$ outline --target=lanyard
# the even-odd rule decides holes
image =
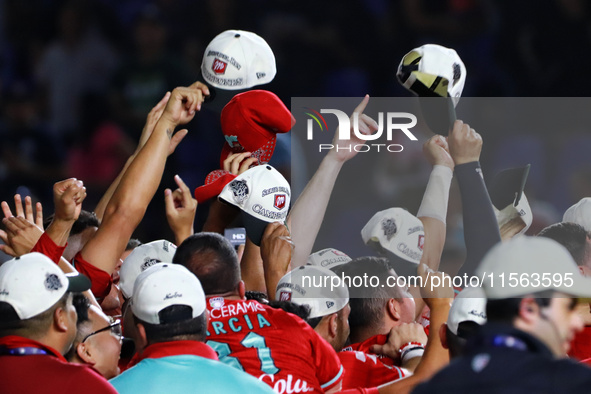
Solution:
[[[17,356],[38,355],[46,355],[48,354],[45,350],[34,347],[20,347],[14,348],[0,347],[0,355],[13,355]]]

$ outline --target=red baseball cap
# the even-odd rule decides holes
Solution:
[[[208,174],[205,180],[205,184],[195,189],[194,194],[195,197],[200,204],[210,199],[218,196],[221,192],[225,186],[227,184],[236,178],[236,175],[232,174],[228,171],[222,170],[214,170]]]
[[[223,162],[231,153],[249,152],[258,159],[258,164],[268,163],[272,156],[276,142],[276,134],[289,132],[295,123],[295,119],[285,105],[274,93],[264,90],[251,90],[234,96],[230,102],[223,109],[221,115],[221,123],[222,131],[226,140],[220,158],[220,167],[223,168]]]

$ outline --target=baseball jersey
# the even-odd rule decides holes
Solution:
[[[51,394],[74,393],[97,394],[117,394],[116,390],[97,372],[88,366],[70,363],[57,351],[36,341],[17,336],[8,336],[0,338],[0,393],[40,393]]]
[[[396,366],[390,366],[385,364],[374,354],[369,354],[359,351],[352,350],[348,351],[345,350],[338,353],[339,358],[345,370],[342,386],[342,390],[353,388],[367,388],[376,387],[385,383],[400,379],[408,375],[402,369]]]
[[[334,349],[305,322],[295,315],[262,304],[254,300],[228,300],[221,297],[210,297],[207,303],[210,316],[206,343],[216,351],[220,361],[252,375],[273,388],[276,393],[321,393],[338,385],[343,376],[343,368]]]
[[[353,351],[357,351],[368,354],[372,354],[370,351],[371,346],[376,344],[380,345],[384,345],[387,341],[388,337],[387,335],[377,335],[369,338],[362,342],[353,344],[345,348],[344,348],[342,352]],[[389,357],[382,355],[375,355],[383,364],[392,367],[397,363]]]
[[[568,355],[573,358],[580,360],[591,358],[591,326],[585,326],[582,331],[576,334],[572,342]]]

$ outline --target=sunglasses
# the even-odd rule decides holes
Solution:
[[[91,333],[86,336],[81,342],[82,343],[83,343],[90,337],[96,334],[98,334],[105,331],[110,330],[113,335],[120,341],[121,341],[123,337],[122,332],[121,326],[121,322],[119,319],[115,320],[111,317],[110,318],[111,323],[107,326]]]

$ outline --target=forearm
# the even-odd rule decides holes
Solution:
[[[483,179],[479,162],[470,162],[455,167],[455,174],[457,178],[461,194],[463,215],[464,231],[464,236],[467,252],[467,256],[463,266],[460,271],[460,274],[466,273],[470,275],[474,272],[477,266],[489,249],[501,240],[498,226],[490,198]]]
[[[74,221],[66,221],[55,218],[54,219],[45,231],[45,232],[49,237],[57,246],[61,247],[65,247]]]
[[[129,167],[131,163],[135,158],[137,152],[129,157],[120,173],[119,173],[117,177],[111,184],[97,205],[94,211],[99,221],[102,221],[106,208],[108,204],[119,184],[124,174]]]
[[[329,153],[322,161],[318,169],[301,194],[292,209],[288,218],[288,225],[290,229],[292,240],[296,246],[293,257],[292,263],[294,268],[305,264],[312,250],[314,243],[323,220],[330,197],[337,177],[343,164],[343,162],[337,160]]]

